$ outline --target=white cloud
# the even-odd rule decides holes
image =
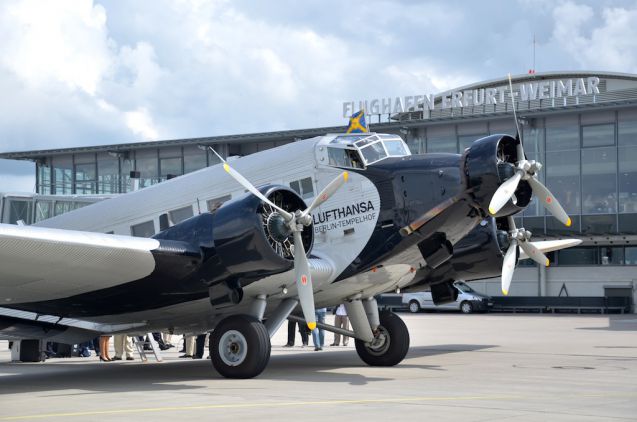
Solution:
[[[0,151],[63,147],[290,129],[345,124],[341,117],[341,101],[443,91],[482,80],[505,76],[507,72],[526,72],[531,62],[530,44],[534,30],[538,34],[538,70],[606,69],[625,72],[637,70],[637,29],[635,3],[621,0],[550,2],[546,0],[518,0],[496,9],[477,2],[393,2],[374,0],[359,6],[334,0],[299,2],[255,3],[242,0],[123,2],[104,0],[61,0],[57,2],[6,0],[0,3],[0,93],[12,101],[0,101]]]
[[[148,111],[144,108],[140,108],[136,110],[127,112],[124,113],[126,124],[132,132],[146,140],[158,140],[158,133],[153,122],[153,120]]]
[[[572,2],[566,2],[556,7],[553,12],[555,27],[553,34],[554,40],[580,64],[585,68],[611,70],[619,72],[637,72],[637,8],[604,8],[597,15],[591,6]]]
[[[4,40],[0,45],[0,57],[3,65],[14,72],[21,80],[31,87],[47,90],[61,83],[71,89],[79,89],[90,95],[95,95],[101,81],[111,66],[110,48],[106,33],[106,13],[103,7],[92,4],[92,0],[65,0],[53,2],[44,2],[29,0],[22,2],[7,2],[0,16],[0,33]]]

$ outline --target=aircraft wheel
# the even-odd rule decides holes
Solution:
[[[380,320],[380,324],[375,341],[369,346],[362,340],[356,339],[355,344],[358,355],[364,362],[371,366],[392,366],[396,365],[402,361],[408,352],[410,340],[408,330],[404,322],[396,314],[389,312],[381,312],[379,316]]]
[[[233,315],[222,320],[213,331],[211,335],[209,350],[213,366],[221,375],[227,378],[251,378],[257,376],[265,369],[270,357],[271,348],[270,339],[266,328],[260,321],[253,317],[245,315]]]

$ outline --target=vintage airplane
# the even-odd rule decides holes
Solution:
[[[412,155],[403,140],[395,135],[368,133],[331,134],[300,141],[227,162],[64,214],[31,226],[0,225],[0,339],[44,338],[65,343],[78,343],[105,333],[143,333],[153,331],[196,333],[211,331],[210,352],[214,369],[227,378],[250,378],[262,373],[270,358],[270,338],[288,317],[302,318],[311,329],[316,328],[315,308],[345,304],[352,326],[351,332],[321,323],[322,328],[354,337],[357,353],[369,365],[387,366],[399,364],[409,351],[409,335],[406,325],[392,312],[379,312],[374,296],[387,291],[431,289],[435,302],[456,300],[452,282],[502,275],[502,290],[507,293],[517,259],[529,257],[544,265],[549,264],[543,252],[571,246],[579,241],[529,242],[530,232],[515,227],[512,216],[527,207],[534,192],[551,213],[566,225],[571,221],[552,194],[535,178],[540,164],[526,160],[521,140],[507,135],[493,135],[477,140],[461,154]],[[149,238],[125,236],[132,223],[148,220],[185,204],[198,209],[210,199],[233,196],[212,212],[200,213]],[[312,192],[310,206],[288,183],[301,180]]]

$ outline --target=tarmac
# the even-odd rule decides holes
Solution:
[[[99,362],[96,357],[51,359],[44,363],[11,363],[6,342],[0,342],[0,421],[19,420],[53,421],[86,420],[218,420],[323,420],[374,421],[378,420],[485,421],[501,420],[528,421],[637,421],[637,315],[441,314],[423,313],[417,315],[401,314],[410,329],[411,347],[407,358],[395,367],[368,367],[359,359],[351,341],[347,347],[326,347],[320,352],[298,346],[291,348],[282,347],[286,340],[286,324],[274,335],[271,363],[259,377],[247,380],[230,380],[222,378],[215,372],[209,360],[180,359],[176,349],[163,353],[164,362]],[[332,343],[333,335],[326,332],[326,344]]]

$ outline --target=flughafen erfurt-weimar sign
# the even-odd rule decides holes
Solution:
[[[503,85],[498,87],[471,89],[446,92],[441,95],[429,94],[398,97],[374,98],[376,99],[343,102],[343,117],[348,117],[360,109],[364,109],[368,115],[393,114],[411,111],[460,108],[470,106],[493,105],[502,104],[510,100],[509,85]],[[555,79],[532,81],[513,85],[513,95],[517,101],[523,101],[575,97],[591,94],[596,94],[600,92],[598,86],[600,81],[599,77],[589,77],[585,78]]]

